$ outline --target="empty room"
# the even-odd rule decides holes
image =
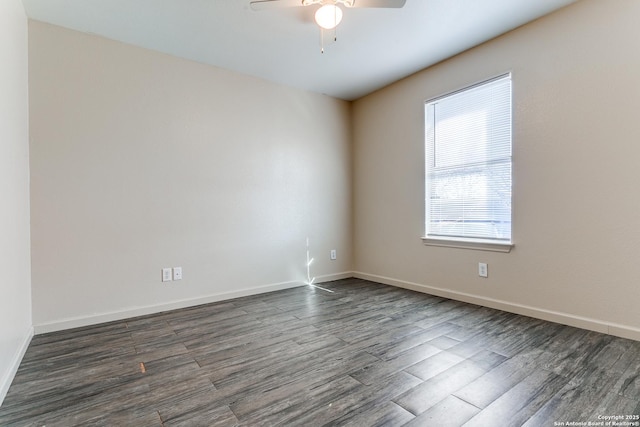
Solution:
[[[1,0],[0,5],[0,335],[0,426],[613,426],[640,427],[640,88],[640,0]]]

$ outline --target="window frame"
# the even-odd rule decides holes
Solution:
[[[508,253],[514,247],[513,228],[513,191],[511,194],[511,207],[510,211],[511,223],[511,231],[510,240],[501,240],[487,239],[472,237],[461,237],[429,235],[427,233],[429,215],[428,208],[428,199],[429,197],[427,183],[429,171],[429,166],[427,163],[427,150],[429,150],[426,132],[427,124],[427,110],[429,105],[441,99],[449,97],[490,83],[508,77],[510,82],[511,134],[511,187],[513,188],[513,111],[513,75],[512,70],[492,77],[428,99],[424,101],[423,105],[424,111],[423,119],[424,151],[424,186],[423,192],[424,200],[423,235],[422,240],[425,245],[432,246],[501,252]]]

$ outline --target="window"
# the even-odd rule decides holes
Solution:
[[[426,232],[425,243],[431,244],[500,250],[511,247],[511,155],[511,76],[508,74],[426,102],[425,115],[426,205]]]

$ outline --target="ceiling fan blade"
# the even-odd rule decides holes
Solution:
[[[299,6],[303,6],[302,0],[255,0],[250,2],[250,6],[253,11],[259,11],[268,9],[281,8],[295,7]]]
[[[407,0],[354,0],[354,3],[352,7],[361,8],[402,8],[405,4]]]

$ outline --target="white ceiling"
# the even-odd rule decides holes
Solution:
[[[572,0],[408,0],[403,9],[345,9],[342,23],[337,28],[337,42],[325,44],[325,53],[320,53],[320,30],[313,20],[314,6],[252,11],[247,0],[22,0],[29,18],[89,33],[97,34],[111,39],[263,78],[267,80],[348,100],[354,100],[393,82],[576,1]]]

